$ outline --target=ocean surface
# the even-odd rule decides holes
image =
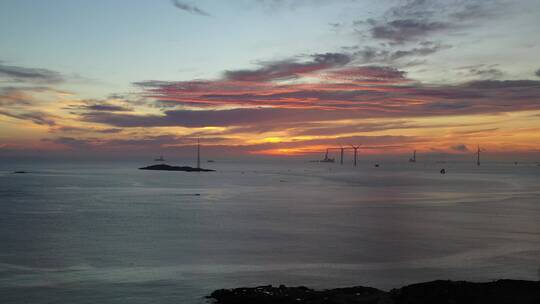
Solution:
[[[288,161],[242,163],[219,161],[204,165],[218,171],[203,173],[145,171],[135,169],[148,164],[143,162],[42,162],[38,163],[0,162],[0,303],[206,303],[205,296],[215,289],[268,284],[304,285],[316,288],[363,285],[386,289],[421,281],[444,279],[484,281],[501,278],[538,280],[540,275],[540,167],[535,164],[486,163],[479,167],[469,163],[383,163],[376,169],[371,162],[362,162],[358,166]],[[16,170],[28,170],[28,174],[12,174]],[[444,167],[448,173],[442,176],[438,171]]]

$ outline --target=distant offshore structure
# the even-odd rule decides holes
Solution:
[[[357,164],[357,156],[358,150],[360,146],[356,146],[352,145],[351,146],[354,151],[354,165],[356,168]]]
[[[195,168],[200,169],[200,138],[197,138],[197,167]]]
[[[477,160],[476,162],[477,166],[480,166],[480,147],[478,144],[477,153]]]
[[[412,158],[409,159],[409,162],[414,163],[416,162],[416,149],[415,151],[414,149]]]
[[[360,148],[360,145],[354,146],[356,145],[350,145],[350,147],[346,147],[342,146],[338,148],[336,147],[331,147],[326,149],[325,155],[323,159],[321,160],[314,160],[309,162],[331,163],[335,163],[335,158],[329,158],[329,150],[339,150],[340,152],[340,164],[343,165],[344,161],[344,156],[345,150],[350,150],[352,149],[354,151],[353,166],[357,166],[358,149]]]
[[[173,171],[196,172],[209,172],[214,171],[216,170],[209,169],[205,169],[200,167],[200,141],[201,140],[197,139],[197,165],[196,167],[184,166],[173,166],[165,164],[150,165],[150,166],[139,168],[141,170],[147,170],[168,171]],[[161,155],[160,158],[155,159],[155,161],[164,161],[164,159]]]
[[[334,163],[335,161],[335,159],[334,158],[330,158],[328,157],[329,151],[329,149],[326,149],[326,152],[323,160],[318,161],[320,162],[329,163]]]
[[[159,162],[164,162],[165,160],[163,157],[163,155],[160,155],[160,157],[154,159],[154,161]]]
[[[324,158],[321,160],[312,160],[308,162],[325,163],[334,163],[335,161],[335,159],[333,158],[329,158],[329,149],[331,148],[327,148],[326,151]]]

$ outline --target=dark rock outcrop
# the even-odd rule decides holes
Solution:
[[[381,299],[388,298],[388,294],[375,288],[365,287],[340,288],[320,291],[313,290],[306,287],[288,287],[281,285],[277,288],[270,285],[251,288],[221,289],[213,292],[208,298],[215,299],[218,304],[272,304],[277,303],[290,304],[307,303],[312,304],[333,303],[337,304],[354,303],[374,304],[379,303],[391,303],[389,302],[380,302]]]
[[[170,171],[176,171],[195,172],[211,172],[216,170],[197,168],[196,168],[188,166],[172,166],[164,164],[156,164],[158,165],[153,165],[145,167],[139,168],[141,170],[149,170]]]
[[[540,281],[499,280],[494,282],[476,283],[461,281],[435,281],[410,285],[387,292],[369,287],[360,287],[340,288],[318,291],[304,287],[287,287],[282,285],[278,287],[262,286],[251,288],[219,289],[213,292],[208,298],[213,299],[218,304],[290,304],[294,303],[321,304],[435,304],[508,304],[516,303],[525,304],[535,304],[540,303]]]
[[[435,281],[424,283],[414,284],[390,291],[395,302],[401,304],[425,304],[432,303],[449,304],[453,303],[468,304],[509,304],[516,303],[525,304],[540,303],[540,281],[499,280],[494,282],[476,283],[461,281]]]

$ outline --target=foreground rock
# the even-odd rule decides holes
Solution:
[[[209,297],[216,300],[216,303],[225,304],[244,304],[253,303],[262,304],[285,303],[285,304],[294,303],[383,303],[379,301],[384,298],[389,298],[387,293],[374,288],[366,287],[361,287],[341,288],[321,291],[317,291],[304,287],[286,287],[282,285],[278,287],[273,287],[270,285],[251,288],[223,289],[214,291]]]
[[[196,168],[188,166],[172,166],[164,164],[159,164],[157,165],[153,165],[145,167],[139,168],[141,170],[149,170],[170,171],[177,171],[196,172],[211,172],[216,170],[197,168]]]
[[[485,304],[511,304],[515,303],[526,304],[540,304],[540,282],[509,280],[500,280],[495,282],[477,283],[458,281],[435,281],[407,286],[387,292],[368,287],[361,287],[341,288],[318,291],[303,287],[287,287],[282,285],[278,287],[264,286],[249,288],[221,289],[215,291],[207,298],[214,299],[217,304],[289,304],[295,303],[322,304],[399,304]]]

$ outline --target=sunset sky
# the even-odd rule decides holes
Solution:
[[[172,1],[168,0],[57,0],[53,1],[5,0],[0,2],[0,157],[78,155],[97,157],[127,155],[191,155],[198,136],[209,155],[304,156],[317,159],[325,148],[343,145],[361,145],[361,155],[409,155],[413,149],[426,154],[469,157],[479,144],[494,159],[540,159],[540,1],[428,0],[345,0],[341,1],[307,0]]]

